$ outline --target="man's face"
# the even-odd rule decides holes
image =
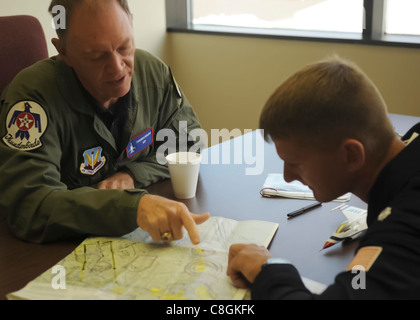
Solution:
[[[131,20],[127,14],[116,1],[104,1],[103,5],[92,8],[85,5],[79,5],[75,7],[65,41],[65,47],[63,57],[66,63],[74,69],[79,79],[87,91],[101,104],[106,107],[128,93],[130,89],[134,66],[134,57],[135,47]]]
[[[297,180],[306,185],[312,190],[316,199],[322,202],[329,202],[350,191],[353,180],[351,172],[346,168],[345,155],[340,147],[330,151],[319,150],[312,146],[303,147],[303,145],[298,143],[296,138],[290,139],[274,140],[278,155],[284,162],[284,177],[287,182],[291,182]]]

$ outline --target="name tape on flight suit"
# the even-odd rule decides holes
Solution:
[[[132,139],[129,143],[126,149],[128,159],[133,157],[140,152],[153,143],[153,128],[151,127],[146,131],[138,136]]]
[[[10,110],[6,119],[6,126],[7,134],[3,138],[4,143],[11,148],[24,151],[30,151],[42,147],[41,137],[45,133],[48,123],[46,114],[42,106],[33,101],[22,101],[15,104]]]

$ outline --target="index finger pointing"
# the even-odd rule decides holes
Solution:
[[[200,242],[200,237],[197,226],[196,222],[196,220],[198,224],[200,224],[204,222],[209,218],[209,214],[208,213],[203,215],[196,215],[191,213],[187,210],[183,210],[181,213],[181,219],[183,224],[189,235],[191,242],[195,245],[199,244]]]
[[[200,238],[198,230],[195,222],[191,214],[188,212],[183,211],[181,214],[181,219],[184,226],[188,233],[192,243],[195,245],[200,243]]]
[[[193,218],[195,223],[198,225],[203,223],[209,219],[210,218],[210,214],[208,213],[204,213],[206,214],[191,214]]]

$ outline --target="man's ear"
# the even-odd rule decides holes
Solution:
[[[66,64],[70,66],[68,57],[66,47],[63,40],[61,39],[56,38],[52,38],[51,41],[54,46],[59,54],[60,56]]]
[[[364,145],[359,141],[355,139],[346,139],[342,144],[342,148],[343,154],[345,158],[344,159],[350,172],[356,172],[364,166],[366,162],[366,151]]]

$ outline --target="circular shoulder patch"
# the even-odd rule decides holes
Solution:
[[[41,138],[46,130],[48,122],[46,114],[43,108],[38,103],[31,101],[22,101],[15,104],[10,110],[6,119],[6,126],[7,134],[3,138],[4,143],[11,148],[19,150],[28,151],[36,149],[42,146]]]

